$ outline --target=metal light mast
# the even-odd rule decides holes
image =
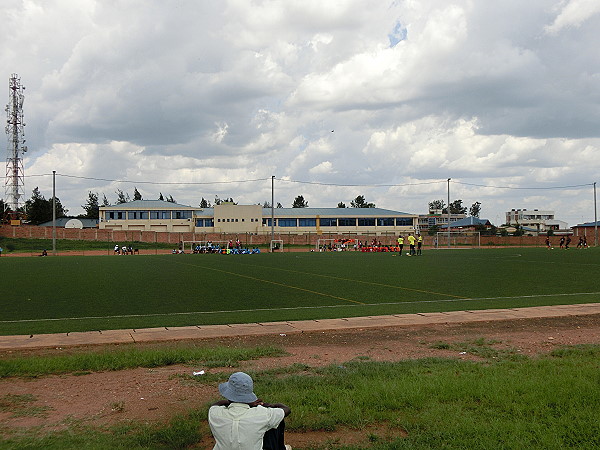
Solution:
[[[5,202],[5,209],[10,211],[12,218],[18,218],[18,209],[21,204],[20,200],[24,193],[24,173],[22,156],[27,150],[24,137],[23,106],[24,96],[23,92],[25,88],[21,84],[20,79],[17,74],[12,74],[9,80],[9,102],[6,108],[7,117],[6,132],[8,136],[8,142],[6,164],[5,193],[6,197]]]

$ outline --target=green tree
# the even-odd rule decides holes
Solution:
[[[345,203],[341,202],[339,202],[337,206],[337,208],[346,208],[346,207]]]
[[[276,208],[283,208],[282,204],[278,202],[276,206]]]
[[[102,206],[110,206],[110,204],[105,194],[103,194],[103,197]]]
[[[480,202],[476,202],[472,204],[469,210],[470,217],[471,216],[476,217],[480,217],[481,208],[481,204]]]
[[[117,199],[116,203],[119,204],[121,204],[129,202],[130,200],[129,194],[125,193],[120,189],[117,189],[116,193],[117,195]]]
[[[365,197],[362,195],[358,195],[355,199],[351,201],[351,207],[356,208],[375,208],[376,205],[374,203],[366,202]]]
[[[265,201],[262,205],[263,208],[271,208],[271,203],[267,201]]]
[[[136,200],[142,200],[142,196],[139,191],[138,191],[136,187],[134,187],[134,191],[133,198],[134,202]]]
[[[449,208],[450,214],[466,214],[467,210],[467,207],[462,206],[462,200],[458,199],[460,200],[456,200],[451,203],[450,202]]]
[[[441,200],[436,200],[429,202],[428,207],[429,205],[429,212],[432,213],[430,212],[441,210],[442,212],[443,213],[447,213],[446,206],[444,201],[440,199]]]
[[[308,201],[306,201],[302,195],[300,195],[296,197],[292,205],[292,208],[303,208],[308,207]]]
[[[90,191],[88,193],[88,198],[85,205],[82,205],[83,210],[84,208],[85,213],[82,217],[90,219],[99,219],[99,203],[98,194]]]
[[[166,201],[165,200],[162,193],[159,193],[159,197],[158,200],[162,201]]]
[[[169,195],[166,199],[166,201],[172,203],[176,203],[175,199],[171,196],[173,195]]]
[[[37,186],[32,192],[32,197],[25,202],[25,206],[27,217],[29,222],[35,225],[46,222],[51,221],[53,217],[53,204],[52,199],[46,200],[44,196],[40,192]],[[56,197],[56,218],[64,217],[68,211],[62,205],[59,199]]]
[[[203,197],[202,197],[201,201],[199,205],[202,208],[210,208],[211,206],[210,202]]]

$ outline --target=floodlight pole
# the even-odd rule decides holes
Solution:
[[[56,172],[57,171],[53,170],[53,184],[52,205],[52,209],[53,213],[52,220],[52,251],[53,255],[56,255],[56,203],[55,180],[55,176]]]
[[[450,182],[451,178],[447,178],[447,188],[448,204],[447,208],[448,214],[447,235],[448,233],[447,242],[448,248],[450,248],[450,236],[451,238],[450,229]]]
[[[272,242],[274,239],[274,182],[275,176],[271,177],[272,184],[271,189],[272,193],[271,210],[271,236],[270,251],[272,251]]]

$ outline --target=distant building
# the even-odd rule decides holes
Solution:
[[[225,233],[266,233],[271,231],[271,208],[264,208],[260,205],[238,205],[227,202],[208,208],[193,207],[159,200],[137,200],[127,203],[100,207],[100,229],[170,232]],[[415,230],[418,225],[418,215],[377,208],[274,208],[274,232],[294,234],[313,233],[319,234],[336,233],[348,234],[355,233],[386,234],[407,233]]]
[[[96,228],[98,225],[98,220],[96,219],[76,218],[62,217],[56,219],[56,227],[65,228],[73,228],[77,229],[90,228]],[[37,226],[52,227],[53,225],[53,221],[49,221],[40,224]]]
[[[514,226],[518,225],[522,227],[537,231],[537,233],[543,232],[545,233],[549,230],[556,231],[565,230],[569,227],[566,222],[555,219],[554,211],[548,210],[540,210],[536,209],[532,210],[522,209],[513,209],[506,213],[506,224],[509,225]]]
[[[486,229],[491,229],[492,225],[489,220],[485,219],[481,219],[476,217],[466,217],[451,223],[450,228],[451,231],[476,231],[482,227]],[[444,225],[442,228],[447,231],[448,225]]]
[[[596,228],[600,228],[600,221],[596,222],[589,222],[581,224],[576,225],[571,227],[575,236],[580,236],[595,237]]]
[[[435,228],[439,231],[444,227],[448,225],[448,214],[444,214],[441,210],[435,210],[425,215],[418,215],[418,231],[422,234],[426,234],[430,229]],[[467,216],[464,214],[450,214],[450,224],[454,223],[465,218]]]

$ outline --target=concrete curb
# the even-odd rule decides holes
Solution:
[[[163,327],[159,328],[62,333],[52,334],[0,336],[0,350],[15,350],[92,345],[157,342],[253,335],[289,334],[307,332],[407,326],[416,325],[430,325],[450,323],[460,323],[575,316],[600,314],[600,303],[548,306],[501,309],[453,311],[449,312],[407,314],[314,320],[220,325],[176,327],[170,328]]]

